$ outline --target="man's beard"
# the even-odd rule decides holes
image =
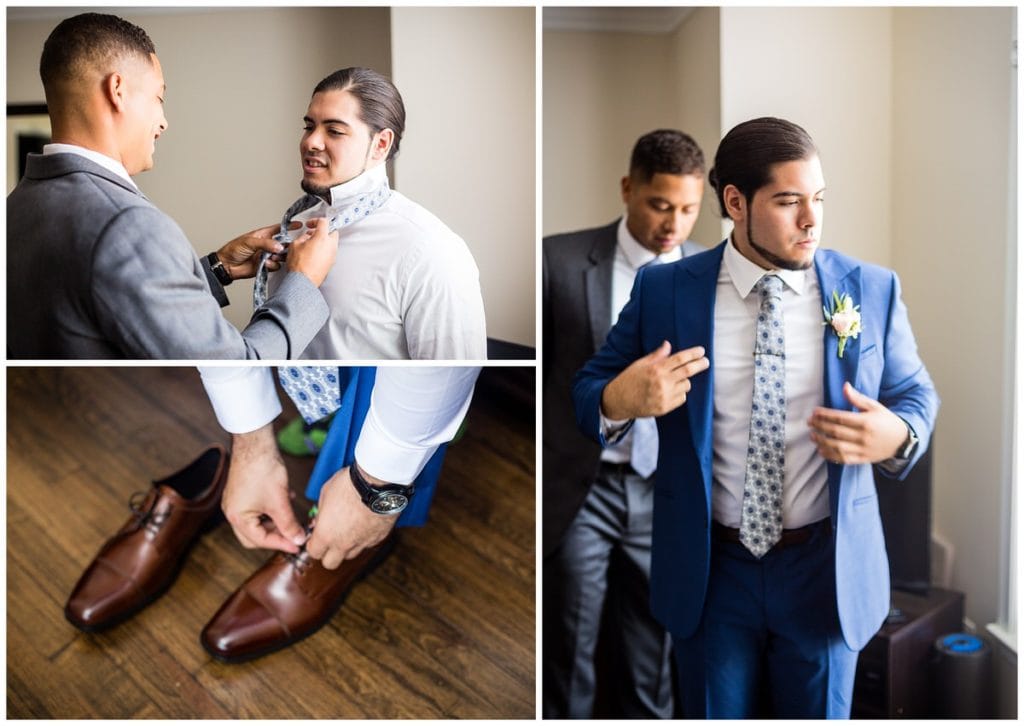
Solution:
[[[787,260],[771,252],[754,241],[752,234],[751,218],[748,214],[747,221],[747,240],[752,249],[758,253],[761,257],[775,268],[789,270],[805,270],[810,268],[813,264],[813,256],[805,262],[797,261]]]
[[[316,185],[303,179],[301,183],[301,188],[305,193],[319,197],[325,200],[330,200],[331,187],[327,186],[322,186]]]

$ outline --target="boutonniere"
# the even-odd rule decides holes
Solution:
[[[854,305],[852,297],[846,293],[840,294],[833,290],[832,295],[832,307],[831,312],[823,306],[825,320],[824,324],[830,324],[838,340],[838,357],[842,358],[847,340],[851,338],[856,339],[862,329],[859,305]]]

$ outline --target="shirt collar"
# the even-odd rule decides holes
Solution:
[[[75,154],[90,160],[125,180],[138,191],[138,187],[125,168],[121,163],[111,157],[96,151],[76,145],[61,143],[50,143],[43,146],[43,155],[48,155],[60,153],[68,153]]]
[[[625,214],[620,221],[617,232],[618,245],[627,261],[633,269],[637,269],[657,258],[660,264],[672,262],[682,259],[682,250],[680,245],[665,253],[657,255],[641,245],[633,236],[628,229]]]
[[[387,182],[386,164],[380,164],[341,184],[331,187],[331,200],[330,204],[331,208],[340,206],[353,197],[374,190],[383,183]]]
[[[792,290],[801,296],[807,288],[807,275],[813,271],[812,267],[806,270],[767,270],[743,256],[736,248],[731,234],[726,241],[726,246],[723,257],[723,262],[736,289],[741,298],[746,298],[758,281],[766,274],[775,274]]]

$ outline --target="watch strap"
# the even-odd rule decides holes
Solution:
[[[222,286],[230,285],[233,280],[229,272],[218,257],[217,252],[211,252],[206,258],[211,270],[214,274]]]

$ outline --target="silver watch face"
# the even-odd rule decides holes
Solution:
[[[405,509],[409,501],[408,497],[404,494],[397,492],[387,492],[379,495],[370,505],[371,510],[376,513],[386,515],[399,513]]]

